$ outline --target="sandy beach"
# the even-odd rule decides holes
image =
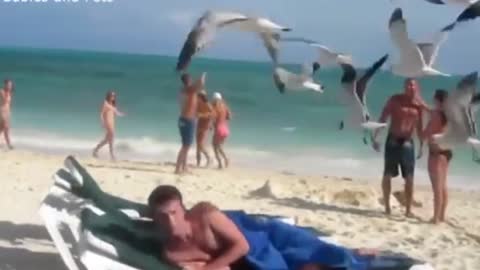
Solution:
[[[244,209],[250,212],[286,215],[296,218],[300,224],[314,227],[333,236],[340,244],[350,247],[367,247],[403,253],[429,262],[438,270],[480,269],[480,191],[452,190],[447,223],[436,226],[427,223],[431,216],[432,202],[430,187],[417,187],[415,197],[418,204],[413,211],[419,218],[405,219],[399,203],[394,199],[393,215],[389,217],[383,216],[380,198],[379,182],[372,179],[344,179],[325,176],[317,177],[295,175],[291,173],[234,168],[225,171],[194,169],[192,174],[181,176],[173,175],[173,164],[120,161],[116,163],[79,157],[80,161],[98,181],[103,189],[114,194],[144,203],[150,191],[158,184],[176,184],[184,194],[188,206],[207,198],[224,209]],[[2,185],[0,199],[0,269],[50,269],[55,270],[66,269],[48,235],[37,212],[41,200],[52,184],[52,176],[56,170],[62,167],[65,156],[16,151],[2,153],[0,161],[0,179]],[[396,190],[402,190],[401,179],[394,181]]]

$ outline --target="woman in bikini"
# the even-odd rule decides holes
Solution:
[[[116,107],[116,94],[113,90],[106,93],[106,97],[101,110],[101,121],[104,128],[106,132],[104,139],[97,145],[93,151],[93,156],[98,158],[98,151],[104,146],[108,143],[111,159],[113,161],[115,161],[114,149],[113,149],[115,126],[115,116],[124,116],[125,114],[119,111]]]
[[[198,93],[199,98],[197,108],[197,117],[198,117],[196,134],[197,152],[196,151],[197,166],[199,167],[201,163],[202,153],[206,158],[207,162],[206,163],[206,167],[209,167],[210,163],[210,157],[208,153],[205,148],[205,142],[206,136],[210,127],[213,114],[213,110],[211,106],[208,101],[207,93],[203,90]]]
[[[231,114],[230,110],[225,102],[222,98],[221,93],[214,93],[213,98],[213,110],[215,115],[214,118],[214,128],[213,145],[215,156],[217,160],[219,169],[225,168],[229,166],[229,160],[226,155],[223,149],[223,145],[226,139],[229,135],[229,131],[228,122],[231,118]],[[224,166],[222,165],[221,156],[224,160]]]
[[[447,122],[443,107],[448,95],[447,91],[440,89],[435,92],[434,97],[435,109],[431,111],[431,116],[428,124],[423,133],[424,140],[428,140],[429,142],[428,172],[431,180],[434,197],[434,212],[431,222],[435,224],[445,221],[445,213],[448,201],[447,180],[447,176],[449,164],[452,157],[452,151],[448,149],[443,149],[438,145],[433,142],[432,138],[434,134],[438,134],[444,132]]]
[[[13,92],[13,82],[7,78],[4,82],[4,86],[3,89],[0,89],[0,136],[3,132],[6,143],[8,149],[12,150],[13,148],[10,139],[10,128],[11,108],[11,104]]]

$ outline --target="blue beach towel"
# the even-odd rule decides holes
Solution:
[[[225,213],[236,225],[246,238],[250,246],[250,250],[246,257],[247,262],[255,269],[264,270],[295,270],[307,264],[315,263],[335,269],[356,270],[364,270],[368,269],[368,263],[371,257],[354,255],[351,250],[322,241],[314,233],[309,230],[272,219],[259,220],[247,214],[243,211],[226,211]]]

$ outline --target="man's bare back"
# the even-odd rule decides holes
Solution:
[[[197,114],[198,92],[204,87],[205,77],[205,72],[198,81],[192,84],[187,85],[181,90],[182,96],[181,113],[181,117],[188,119],[195,119]]]

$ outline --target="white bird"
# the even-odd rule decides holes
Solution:
[[[302,42],[306,43],[311,46],[317,48],[319,53],[319,57],[317,61],[314,62],[321,66],[319,67],[327,66],[331,66],[343,63],[353,65],[353,59],[351,55],[335,51],[323,45],[318,42],[312,40],[301,38],[281,38],[281,41],[287,41],[287,42],[291,41]]]
[[[433,68],[440,46],[446,39],[449,32],[454,28],[454,24],[451,24],[444,28],[437,34],[432,43],[416,43],[411,40],[408,35],[406,21],[403,17],[401,8],[396,8],[392,14],[389,23],[389,29],[392,42],[397,48],[400,54],[400,59],[398,63],[392,65],[392,72],[396,75],[410,78],[414,78],[432,75],[451,76]]]
[[[468,6],[478,1],[476,0],[424,0],[426,1],[435,4],[444,5],[448,4],[449,5],[459,5]]]
[[[301,74],[296,74],[289,71],[281,67],[277,66],[274,67],[273,78],[275,84],[280,93],[284,94],[286,90],[291,90],[295,91],[308,90],[314,91],[319,93],[323,93],[324,86],[318,83],[314,82],[312,77],[314,73],[317,69],[315,65],[304,64],[303,69]]]
[[[478,72],[473,72],[464,77],[458,84],[456,90],[451,93],[447,99],[444,106],[444,110],[447,120],[446,130],[442,133],[433,135],[433,140],[443,148],[451,149],[456,146],[464,144],[469,144],[475,147],[477,144],[478,139],[476,139],[477,132],[474,112],[479,105],[480,101],[479,94],[475,95],[478,79]]]
[[[206,11],[198,20],[194,27],[189,33],[178,58],[176,69],[178,71],[184,71],[188,66],[193,56],[200,52],[213,42],[218,29],[226,28],[258,33],[262,39],[273,61],[276,62],[276,46],[275,41],[278,41],[280,32],[284,32],[291,31],[291,29],[280,25],[273,22],[268,19],[259,17],[250,17],[239,13],[227,12],[222,12]]]
[[[339,64],[348,64],[353,65],[353,60],[351,55],[338,52],[332,50],[325,46],[318,44],[313,44],[311,45],[319,49],[319,59],[317,62],[321,67],[325,66],[329,66]]]
[[[366,96],[369,81],[385,62],[389,55],[385,55],[370,66],[360,78],[357,77],[357,72],[351,64],[341,64],[343,71],[343,75],[341,79],[341,84],[346,93],[347,103],[350,109],[351,115],[351,119],[354,125],[362,126],[365,132],[363,140],[365,144],[367,144],[367,140],[366,136],[369,131],[385,127],[386,123],[380,123],[371,121],[370,114],[367,107]],[[344,129],[344,121],[341,121],[340,125],[340,129]]]

